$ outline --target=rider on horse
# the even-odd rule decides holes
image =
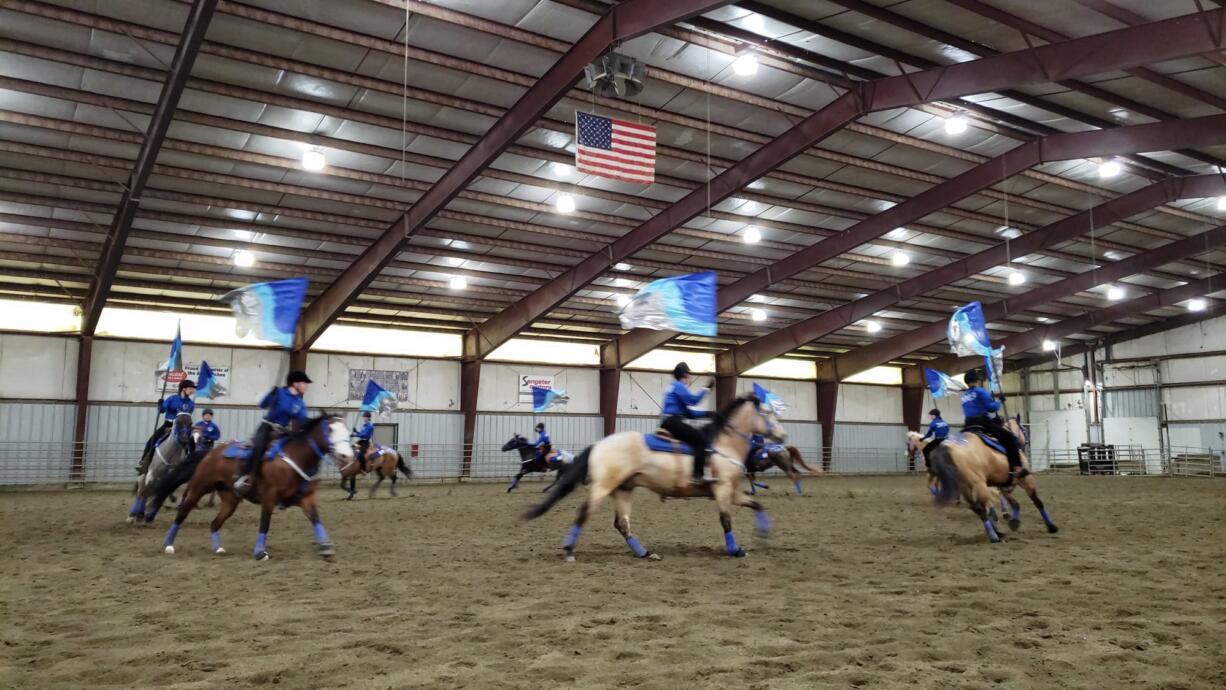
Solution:
[[[152,458],[154,449],[166,432],[171,429],[177,416],[181,413],[190,415],[194,410],[194,402],[191,397],[196,392],[196,384],[189,379],[179,383],[177,395],[167,399],[159,400],[158,411],[164,414],[164,421],[155,431],[146,444],[137,471],[142,474],[147,471]]]
[[[541,460],[547,460],[552,450],[552,444],[551,439],[546,431],[546,427],[543,422],[539,422],[535,428],[538,436],[533,445],[536,450],[536,457]]]
[[[308,410],[303,398],[311,381],[304,371],[291,371],[286,378],[286,386],[273,388],[259,403],[259,408],[268,410],[251,440],[251,454],[247,461],[244,473],[234,484],[234,490],[240,497],[245,495],[258,477],[261,463],[274,430],[286,431],[293,421],[300,427],[308,421]]]
[[[949,436],[949,425],[941,416],[940,409],[934,408],[929,412],[931,419],[927,433],[920,439],[921,441],[932,438],[933,442],[928,444],[923,448],[923,452],[925,459],[926,467],[930,467],[930,453],[938,447]]]
[[[201,443],[196,447],[197,454],[207,453],[221,437],[220,429],[213,421],[214,411],[211,409],[205,409],[202,413],[202,419],[193,426],[201,432]]]
[[[1001,401],[997,400],[985,389],[977,384],[982,380],[977,370],[973,369],[965,374],[965,382],[969,389],[963,393],[961,399],[965,420],[964,428],[977,427],[987,432],[1005,448],[1011,476],[1017,476],[1022,467],[1018,439],[998,419],[995,413],[1001,408]]]
[[[692,449],[694,459],[692,484],[696,486],[704,486],[714,481],[712,477],[704,473],[706,462],[707,438],[703,432],[687,424],[685,420],[710,417],[710,412],[692,409],[706,397],[707,389],[695,394],[688,387],[693,378],[687,363],[681,362],[673,370],[674,381],[665,394],[662,409],[663,418],[660,427]],[[713,381],[708,386],[708,390],[714,385]]]
[[[374,425],[372,421],[372,413],[368,411],[363,413],[364,425],[360,428],[353,429],[353,434],[358,440],[356,446],[357,446],[358,458],[362,468],[366,470],[367,455],[373,438],[374,430]]]

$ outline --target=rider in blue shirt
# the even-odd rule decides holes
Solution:
[[[308,421],[308,410],[303,398],[311,381],[304,371],[291,371],[286,378],[286,386],[273,388],[259,403],[259,408],[268,410],[252,438],[251,455],[246,464],[243,475],[234,483],[234,490],[241,496],[245,495],[258,477],[260,466],[274,430],[288,432],[292,422],[300,428]]]
[[[364,425],[353,430],[354,436],[358,439],[357,446],[359,461],[364,469],[366,465],[366,458],[373,438],[374,430],[374,425],[372,421],[372,413],[368,411],[363,413]]]
[[[963,394],[961,399],[965,420],[965,428],[978,427],[987,432],[1005,448],[1011,476],[1016,476],[1021,468],[1020,449],[1016,437],[999,421],[995,414],[1001,407],[1001,401],[996,400],[988,391],[978,384],[981,380],[978,370],[970,370],[965,376],[965,382],[969,388]]]
[[[704,433],[686,423],[687,419],[705,418],[710,416],[709,412],[692,409],[706,397],[707,389],[694,394],[688,387],[692,380],[691,372],[687,364],[682,362],[675,367],[673,373],[674,381],[665,394],[662,409],[663,419],[660,426],[675,438],[690,446],[693,452],[694,460],[692,485],[703,486],[713,480],[704,473],[706,460],[707,440]],[[708,385],[709,390],[714,384],[713,379]]]
[[[201,441],[197,448],[197,453],[207,453],[220,438],[220,429],[213,421],[214,411],[211,409],[205,409],[202,413],[202,421],[198,422],[193,426],[201,432]]]
[[[949,425],[942,417],[939,409],[934,408],[929,412],[931,419],[927,433],[920,440],[925,440],[932,438],[934,442],[927,444],[923,449],[926,466],[930,468],[930,453],[942,443],[949,436]]]
[[[194,402],[191,397],[196,392],[196,384],[188,379],[179,383],[177,394],[171,398],[159,400],[158,411],[164,414],[163,420],[146,443],[138,469],[138,473],[145,473],[152,459],[153,451],[159,441],[173,425],[178,414],[182,413],[191,414],[194,410]]]
[[[551,439],[546,430],[545,423],[541,422],[536,425],[535,430],[538,433],[537,438],[533,445],[536,450],[536,457],[543,460],[548,458],[552,450],[552,444]]]

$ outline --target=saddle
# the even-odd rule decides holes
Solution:
[[[655,452],[661,452],[686,455],[693,455],[693,451],[691,447],[677,439],[663,429],[659,429],[652,433],[644,433],[644,441],[648,448]]]
[[[972,434],[976,436],[988,447],[1002,454],[1008,453],[1003,446],[990,435],[987,431],[977,427],[968,427],[963,430],[962,434]],[[952,435],[946,439],[947,440],[952,439]]]
[[[249,440],[237,444],[233,444],[227,447],[223,453],[223,457],[229,459],[235,459],[243,461],[250,459],[252,451],[252,445]],[[289,440],[288,437],[281,437],[274,441],[266,451],[264,460],[268,461],[274,458],[279,454],[285,443]]]

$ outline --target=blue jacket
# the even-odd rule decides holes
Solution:
[[[930,423],[927,433],[923,437],[923,439],[933,438],[939,441],[947,438],[949,434],[949,424],[942,418],[938,417]]]
[[[179,413],[185,413],[190,415],[194,411],[195,403],[193,399],[177,394],[175,396],[163,400],[159,402],[159,412],[165,413],[165,420],[168,422],[173,422]]]
[[[662,409],[662,416],[668,416],[679,415],[690,419],[710,417],[710,413],[706,411],[693,410],[692,407],[700,403],[706,395],[707,390],[702,390],[696,394],[690,391],[680,380],[676,380],[666,392]]]
[[[961,395],[961,400],[964,416],[967,420],[972,417],[986,417],[997,411],[1002,406],[984,388],[977,386],[969,389]]]
[[[218,426],[214,423],[210,421],[202,421],[196,423],[194,427],[201,430],[202,438],[207,441],[214,442],[220,439],[220,431]]]
[[[538,433],[537,439],[533,445],[539,449],[548,445],[552,445],[550,437],[547,432],[543,431]]]
[[[289,425],[292,420],[304,425],[308,419],[308,410],[303,399],[283,387],[277,387],[268,393],[259,403],[259,407],[268,410],[263,420],[284,427]]]
[[[365,425],[355,431],[355,436],[362,440],[369,441],[373,438],[374,426],[372,422],[366,422]]]

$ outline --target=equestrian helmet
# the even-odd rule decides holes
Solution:
[[[185,379],[179,383],[178,387],[179,393],[189,388],[193,389],[197,388],[195,382],[189,379]]]
[[[370,419],[372,418],[372,413],[369,411],[367,411],[362,414],[363,418]]]
[[[542,422],[540,422],[536,424],[535,429],[537,432],[543,432],[545,429],[545,424]]]
[[[304,371],[296,370],[291,372],[287,375],[286,384],[289,385],[300,382],[307,383],[312,383],[312,381]]]
[[[210,408],[207,408],[202,411],[202,416],[209,415],[214,415],[214,411]]]
[[[941,413],[939,409],[935,408],[934,408],[930,410],[929,415],[931,416],[940,417]]]
[[[964,377],[965,383],[969,385],[979,382],[981,379],[978,370],[972,369],[966,373]]]
[[[677,364],[673,371],[674,379],[679,380],[691,374],[690,368],[686,362],[682,362]]]

